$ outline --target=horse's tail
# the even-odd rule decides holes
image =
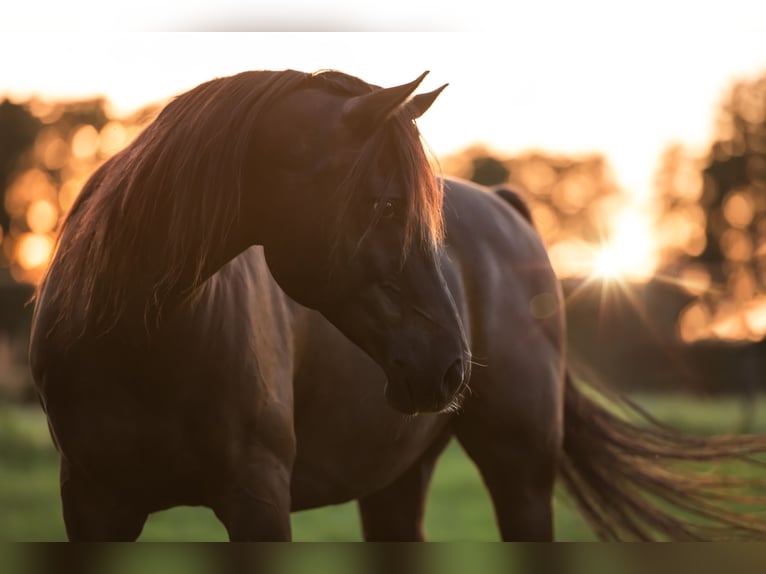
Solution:
[[[762,509],[766,508],[766,464],[757,457],[766,452],[766,437],[754,435],[693,436],[676,431],[661,423],[623,396],[602,388],[584,388],[582,383],[566,375],[563,454],[560,463],[560,476],[566,489],[599,537],[606,540],[653,540],[658,539],[685,540],[766,538],[766,517]],[[630,414],[639,418],[631,423]],[[615,408],[624,404],[622,413]]]

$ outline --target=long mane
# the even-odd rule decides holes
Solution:
[[[38,293],[56,314],[54,325],[71,330],[70,336],[105,333],[117,325],[126,312],[141,311],[145,325],[158,324],[163,307],[170,298],[189,295],[206,280],[205,269],[225,263],[211,260],[219,253],[237,222],[251,141],[258,131],[258,121],[269,105],[293,90],[311,86],[351,95],[366,93],[376,87],[340,72],[306,73],[290,70],[278,72],[252,71],[209,81],[175,98],[129,146],[104,163],[88,180],[64,222],[54,258]],[[442,238],[441,195],[412,121],[398,117],[389,122],[398,140],[402,179],[410,190],[407,228],[407,239],[418,236],[435,245]],[[364,157],[342,187],[341,207],[352,205],[363,171]],[[371,137],[370,149],[378,149],[383,133]]]

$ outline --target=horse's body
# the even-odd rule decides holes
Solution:
[[[61,459],[61,486],[65,522],[70,539],[134,539],[149,513],[177,505],[211,506],[234,539],[284,539],[290,537],[289,511],[358,499],[367,539],[420,540],[423,503],[435,460],[454,435],[478,466],[492,497],[502,537],[507,540],[552,538],[551,495],[557,470],[602,536],[651,537],[643,523],[671,537],[694,536],[697,531],[671,519],[633,493],[639,488],[661,497],[681,485],[691,490],[695,480],[661,474],[659,458],[708,458],[764,448],[762,442],[693,440],[627,425],[579,393],[566,375],[562,297],[542,244],[513,194],[496,195],[462,182],[446,182],[446,246],[433,252],[417,240],[425,235],[402,224],[396,205],[409,193],[391,185],[408,164],[389,163],[397,153],[386,147],[375,159],[369,179],[377,224],[329,243],[313,219],[328,224],[321,202],[337,199],[328,191],[301,212],[300,194],[313,179],[278,170],[272,175],[256,174],[276,198],[239,197],[240,210],[269,206],[276,221],[261,213],[261,236],[244,240],[248,227],[235,227],[217,252],[203,252],[202,264],[191,258],[165,290],[151,272],[175,246],[125,245],[120,258],[90,285],[94,300],[78,299],[77,273],[67,273],[66,262],[78,246],[98,250],[88,230],[109,233],[86,216],[114,193],[131,194],[132,179],[110,188],[110,164],[96,173],[70,215],[56,258],[39,292],[31,348],[33,374]],[[356,101],[310,93],[326,105],[318,121],[357,112]],[[345,179],[328,177],[327,158],[317,159],[315,194]],[[467,392],[461,356],[468,342],[477,365]],[[405,92],[374,92],[373,108],[391,96],[401,108]],[[344,241],[357,247],[325,268],[328,251],[344,248]],[[285,135],[288,165],[304,149]],[[113,273],[140,279],[109,291]],[[113,313],[87,314],[101,300]],[[142,212],[158,218],[165,204]],[[290,201],[300,227],[286,215]],[[144,177],[154,181],[157,169],[149,166]],[[745,520],[744,532],[763,532]],[[418,114],[431,102],[414,101]],[[400,249],[415,235],[410,253]],[[184,218],[172,228],[183,234]],[[391,145],[394,135],[374,145]],[[466,394],[460,408],[453,396]],[[727,515],[724,524],[742,526]],[[174,180],[161,172],[160,183]],[[248,223],[242,216],[229,225]]]
[[[133,523],[132,534],[148,513],[177,505],[208,505],[222,513],[220,496],[233,484],[256,489],[265,479],[259,463],[250,465],[248,450],[267,440],[290,461],[290,451],[296,449],[289,499],[292,511],[359,499],[368,538],[418,539],[426,488],[437,455],[456,434],[487,478],[499,505],[513,504],[512,512],[501,514],[510,522],[506,538],[550,537],[550,494],[561,437],[562,323],[553,302],[542,322],[530,312],[529,302],[542,293],[559,302],[557,284],[537,235],[517,212],[491,193],[454,181],[446,184],[449,255],[442,258],[443,271],[461,307],[477,360],[488,365],[474,369],[472,390],[460,413],[405,415],[387,405],[382,394],[386,380],[381,368],[318,313],[291,301],[273,280],[260,247],[251,247],[211,276],[189,304],[167,322],[161,336],[145,347],[98,350],[81,359],[67,354],[64,363],[47,366],[66,382],[41,386],[64,458],[62,485],[66,493],[73,466],[120,495],[119,524]],[[539,491],[539,495],[511,501],[512,492]],[[283,459],[269,464],[290,471]],[[509,320],[518,336],[508,340]],[[74,364],[80,376],[65,377]],[[67,520],[76,521],[83,504]],[[94,484],[83,495],[92,496]]]
[[[439,412],[455,404],[468,384],[470,354],[457,311],[440,270],[439,251],[443,236],[442,197],[414,123],[442,90],[411,96],[426,74],[405,85],[383,89],[339,72],[284,72],[247,72],[207,82],[179,96],[126,148],[105,162],[89,179],[65,220],[54,258],[39,289],[30,344],[31,370],[61,457],[62,502],[68,534],[72,539],[135,538],[150,510],[185,502],[211,505],[235,539],[283,539],[289,537],[290,479],[295,452],[291,384],[301,336],[284,295],[269,284],[269,274],[292,299],[319,311],[368,354],[386,373],[385,399],[402,413]],[[235,309],[225,309],[231,289],[241,291]],[[255,244],[263,247],[260,259],[252,253],[226,266]]]

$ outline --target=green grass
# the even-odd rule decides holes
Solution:
[[[58,462],[50,441],[44,418],[38,408],[0,405],[0,541],[49,541],[65,539],[58,492]],[[454,441],[440,460],[430,492],[426,517],[426,532],[430,540],[457,541],[493,541],[499,539],[487,494],[476,470]],[[737,398],[693,400],[685,396],[639,396],[638,401],[662,420],[689,431],[706,434],[736,431],[742,408]],[[208,509],[183,507],[151,516],[142,535],[141,540],[226,540],[225,531]],[[354,503],[293,514],[293,533],[296,541],[344,541],[361,539],[359,521]],[[581,541],[595,539],[583,520],[563,497],[557,496],[555,507],[555,530],[557,540]],[[763,396],[756,407],[754,432],[766,432],[766,403]]]

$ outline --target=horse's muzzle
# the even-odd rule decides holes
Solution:
[[[420,413],[436,413],[444,411],[457,404],[457,397],[467,382],[467,370],[462,359],[456,359],[447,367],[440,379],[429,378],[422,373],[417,373],[418,369],[406,369],[407,365],[402,361],[394,359],[392,368],[388,370],[385,394],[389,405],[402,413],[410,415]]]

